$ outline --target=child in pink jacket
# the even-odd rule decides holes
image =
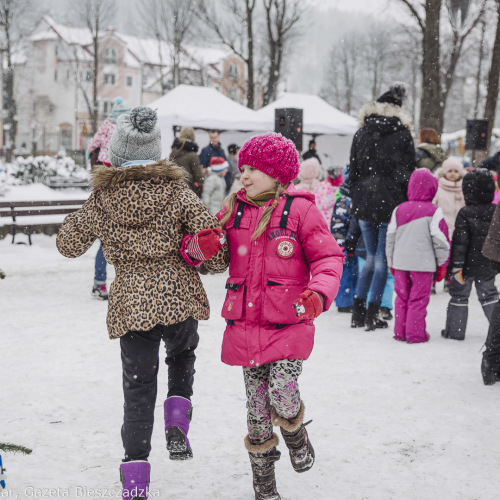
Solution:
[[[274,132],[248,139],[240,150],[238,162],[243,189],[227,198],[224,207],[217,216],[226,232],[230,252],[229,275],[226,286],[227,292],[222,312],[227,324],[222,345],[222,362],[231,365],[242,366],[246,388],[248,433],[244,441],[250,457],[256,499],[280,498],[276,488],[274,464],[280,457],[277,435],[273,431],[273,426],[280,427],[294,470],[300,472],[310,469],[314,462],[314,452],[303,423],[305,407],[299,391],[298,382],[304,360],[308,359],[314,344],[314,318],[329,308],[338,292],[344,257],[314,201],[314,196],[308,191],[296,189],[292,182],[299,172],[299,157],[293,142]]]
[[[398,205],[393,212],[386,236],[386,253],[388,266],[395,278],[396,299],[395,304],[395,339],[409,343],[427,342],[429,338],[426,328],[426,309],[429,301],[434,274],[436,273],[436,280],[441,281],[445,276],[450,250],[447,227],[441,209],[431,203],[437,191],[438,181],[427,168],[419,168],[411,174],[407,191],[408,201]]]

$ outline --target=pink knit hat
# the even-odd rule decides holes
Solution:
[[[316,158],[312,157],[303,161],[300,167],[299,175],[299,179],[303,181],[307,181],[315,179],[319,179],[321,175],[321,166],[319,162]]]
[[[459,158],[455,157],[449,157],[443,162],[442,167],[442,174],[444,174],[449,171],[449,170],[454,169],[458,170],[459,173],[463,175],[464,173],[464,168],[463,163]]]
[[[300,166],[298,153],[294,144],[291,140],[287,139],[278,133],[270,132],[266,134],[254,137],[246,141],[239,152],[238,163],[238,167],[241,171],[243,165],[248,165],[261,171],[285,185],[296,178],[299,171]]]

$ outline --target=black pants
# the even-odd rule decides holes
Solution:
[[[165,361],[168,367],[168,397],[179,396],[189,399],[193,393],[195,352],[199,339],[197,331],[198,321],[191,318],[182,322],[168,326],[158,325],[149,331],[130,331],[120,339],[123,374],[124,408],[124,422],[121,431],[126,460],[146,460],[151,450],[151,437],[153,428],[155,404],[157,393],[157,377],[159,366],[159,349],[162,338],[164,340],[167,355]]]
[[[483,353],[483,357],[489,361],[490,365],[494,367],[500,376],[500,302],[497,302],[493,310],[491,318],[487,337],[485,345],[485,350]]]
[[[447,311],[446,332],[450,338],[464,341],[468,316],[468,301],[472,289],[472,285],[475,284],[477,295],[487,319],[490,320],[499,298],[497,290],[495,286],[495,276],[488,278],[480,278],[466,277],[464,286],[456,280],[452,279],[448,289],[451,296],[448,306]]]

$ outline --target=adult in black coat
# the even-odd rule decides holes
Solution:
[[[496,272],[490,260],[482,255],[482,250],[495,209],[492,203],[495,189],[495,183],[491,172],[484,168],[479,168],[466,174],[464,178],[462,187],[466,204],[458,213],[452,240],[452,251],[450,264],[455,279],[450,282],[449,291],[451,296],[447,311],[446,329],[441,332],[444,337],[463,341],[465,335],[468,313],[468,300],[473,284],[475,284],[478,297],[486,317],[490,320],[495,306],[498,301],[498,293],[494,283]]]
[[[321,160],[316,150],[316,144],[314,139],[311,139],[308,144],[309,148],[302,156],[303,160],[305,160],[313,157],[317,159],[321,165]]]
[[[209,133],[210,143],[205,147],[201,151],[199,155],[200,164],[203,168],[207,169],[210,165],[210,159],[213,157],[221,157],[227,160],[225,152],[219,140],[219,130],[210,130]]]
[[[491,318],[488,333],[482,358],[481,369],[484,385],[491,385],[500,380],[500,300],[495,306]],[[500,272],[500,205],[497,204],[482,251],[482,255],[491,260],[493,266],[497,272]]]
[[[497,173],[499,169],[500,165],[500,151],[497,151],[496,153],[482,161],[480,165],[480,168],[485,168],[493,172],[493,173]]]
[[[385,252],[385,244],[387,227],[395,207],[407,200],[407,189],[410,175],[416,167],[415,149],[411,133],[411,118],[401,107],[406,90],[402,84],[396,84],[374,102],[370,103],[361,109],[360,115],[361,127],[354,136],[350,156],[350,183],[354,217],[358,219],[362,231],[367,253],[367,259],[358,279],[351,327],[365,326],[365,330],[372,330],[378,327],[388,327],[387,323],[378,319],[378,312],[382,299],[387,276],[387,264]],[[371,298],[366,310],[366,300],[370,290]]]

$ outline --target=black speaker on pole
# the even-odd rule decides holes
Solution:
[[[303,134],[302,130],[303,118],[303,110],[296,108],[280,108],[275,110],[275,132],[280,133],[285,137],[293,141],[298,151],[301,152],[303,148]]]
[[[486,150],[487,148],[488,124],[488,120],[484,119],[473,119],[471,120],[467,120],[466,125],[466,139],[465,148],[468,150]]]

